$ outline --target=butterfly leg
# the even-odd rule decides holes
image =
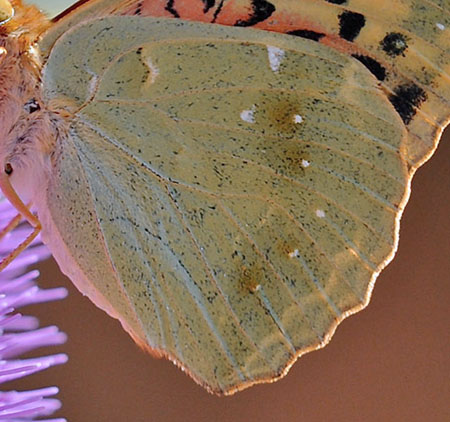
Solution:
[[[18,225],[22,219],[22,215],[19,213],[0,231],[0,240],[2,239]]]
[[[2,236],[14,229],[20,221],[21,217],[24,217],[31,225],[34,229],[32,233],[12,251],[0,262],[0,272],[7,266],[24,250],[29,246],[41,231],[41,224],[38,218],[32,214],[28,206],[23,203],[11,185],[6,174],[0,174],[0,188],[5,196],[16,209],[19,213],[1,232]]]

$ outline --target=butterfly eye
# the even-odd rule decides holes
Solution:
[[[6,0],[0,0],[0,25],[4,24],[5,23],[12,18],[14,14],[14,10],[10,2]]]
[[[26,103],[25,103],[24,107],[25,111],[26,111],[30,114],[40,110],[40,106],[36,99],[33,98]]]
[[[5,172],[8,176],[12,174],[13,172],[13,168],[11,164],[10,163],[6,163],[4,170]]]

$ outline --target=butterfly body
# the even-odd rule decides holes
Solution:
[[[229,394],[258,382],[271,381],[284,375],[298,356],[327,344],[340,320],[368,305],[375,278],[392,257],[397,245],[399,218],[408,197],[412,173],[433,151],[448,115],[448,60],[445,42],[428,37],[430,30],[410,34],[409,19],[393,15],[389,31],[380,25],[384,3],[376,9],[355,2],[354,9],[325,2],[257,1],[195,2],[104,1],[92,0],[77,7],[48,28],[44,20],[33,28],[24,7],[20,37],[10,30],[5,42],[23,41],[20,48],[4,44],[9,56],[0,62],[0,73],[8,82],[0,92],[2,127],[0,159],[14,170],[9,179],[24,202],[32,201],[42,226],[42,235],[62,270],[94,303],[119,320],[137,343],[157,355],[167,356],[210,391]],[[404,0],[398,4],[414,16],[414,3]],[[180,20],[176,17],[232,25],[238,28]],[[422,57],[419,65],[402,58],[409,53]],[[409,33],[403,37],[393,30],[396,26]],[[38,56],[29,52],[38,46]]]
[[[2,79],[0,89],[1,112],[0,117],[0,136],[2,140],[2,147],[0,153],[0,159],[4,167],[7,162],[14,170],[10,178],[12,184],[24,202],[33,201],[36,186],[41,186],[44,181],[44,169],[49,168],[49,156],[56,142],[56,130],[54,118],[44,106],[40,84],[40,74],[41,64],[39,55],[35,47],[35,38],[38,34],[27,31],[25,21],[22,28],[28,35],[2,38],[0,42],[0,46],[5,52],[0,58],[2,73]],[[17,16],[18,21],[36,18],[43,19],[37,11],[31,9]]]

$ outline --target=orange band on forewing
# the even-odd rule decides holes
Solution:
[[[19,197],[14,189],[11,184],[8,177],[5,173],[0,173],[0,188],[5,196],[9,201],[24,218],[35,228],[40,227],[40,223],[37,217],[33,215],[27,206],[23,202]]]

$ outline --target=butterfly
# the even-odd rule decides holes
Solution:
[[[0,188],[35,230],[2,264],[3,268],[40,233],[64,273],[98,306],[115,318],[141,347],[156,355],[168,357],[211,393],[230,394],[254,384],[280,379],[300,355],[326,345],[341,320],[367,306],[376,277],[394,255],[398,241],[399,220],[407,200],[412,175],[432,154],[450,115],[450,9],[448,1],[399,1],[393,2],[254,0],[81,1],[50,23],[32,6],[4,0],[0,1],[0,159]]]

